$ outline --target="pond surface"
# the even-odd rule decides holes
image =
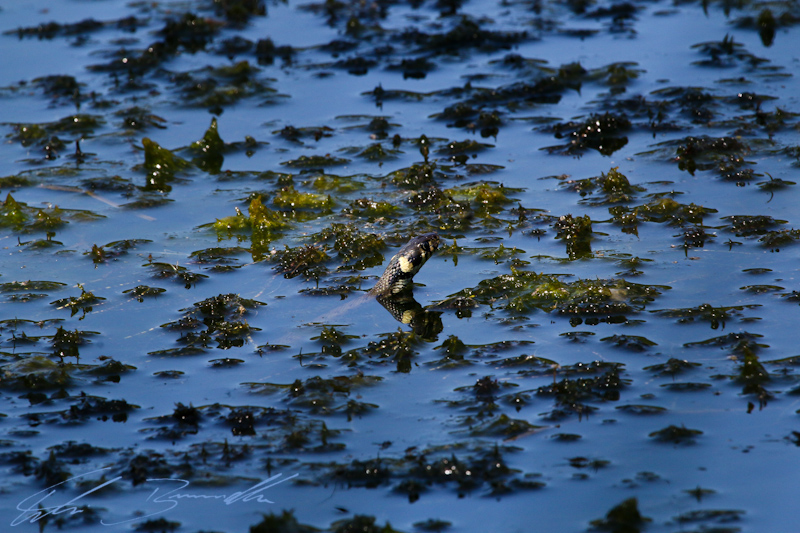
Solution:
[[[0,2],[0,97],[2,128],[0,319],[0,518],[5,527],[26,531],[587,531],[795,531],[800,437],[800,356],[797,349],[800,132],[798,6],[794,2],[540,1],[337,2],[38,0]],[[442,237],[439,249],[415,278],[414,293],[379,301],[366,295],[396,251],[413,236],[433,232]]]

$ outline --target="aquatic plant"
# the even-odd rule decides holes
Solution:
[[[545,148],[551,153],[558,151],[567,155],[576,155],[587,149],[594,149],[606,156],[613,154],[627,144],[628,138],[619,134],[630,129],[631,123],[625,115],[615,115],[608,112],[602,115],[593,115],[581,122],[574,122],[560,123],[547,128],[552,131],[557,139],[567,138],[566,145]]]
[[[638,500],[635,498],[629,498],[609,510],[604,518],[591,521],[592,528],[596,530],[618,532],[638,533],[644,529],[647,523],[653,521],[648,517],[642,515],[638,507]]]

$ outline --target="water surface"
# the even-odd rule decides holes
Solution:
[[[2,129],[1,225],[0,408],[0,520],[22,530],[329,531],[792,531],[798,448],[796,348],[798,113],[796,5],[789,2],[409,2],[136,2],[61,0],[0,3]],[[444,244],[419,275],[403,321],[365,294],[410,235],[438,231]]]

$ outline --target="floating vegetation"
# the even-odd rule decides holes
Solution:
[[[742,391],[742,395],[753,395],[758,402],[759,409],[763,409],[767,405],[768,401],[774,398],[774,394],[767,390],[764,385],[772,380],[770,375],[755,353],[744,351],[736,380],[743,386]],[[748,412],[752,411],[754,407],[751,402],[748,407]]]
[[[27,291],[48,293],[54,291],[60,290],[68,285],[65,283],[53,281],[46,281],[28,280],[26,281],[17,281],[0,283],[0,292],[6,293],[27,292]]]
[[[317,155],[309,156],[303,155],[298,158],[280,163],[289,167],[309,169],[343,165],[349,162],[350,160],[343,158],[338,158],[328,155],[323,156]]]
[[[597,177],[576,180],[568,179],[567,175],[561,177],[564,188],[577,192],[584,198],[581,202],[591,205],[605,205],[631,202],[636,194],[646,191],[644,187],[632,185],[626,176],[620,172],[617,167],[613,167],[607,173],[602,173]]]
[[[166,289],[156,287],[152,287],[144,285],[140,285],[130,289],[124,290],[122,294],[127,294],[134,298],[139,302],[143,302],[145,298],[155,297],[166,292]]]
[[[739,237],[747,237],[764,235],[776,230],[775,229],[788,222],[784,220],[777,220],[772,217],[763,215],[748,216],[742,215],[734,215],[721,218],[728,223],[727,229]]]
[[[318,209],[327,210],[334,206],[334,202],[331,196],[312,193],[305,193],[299,192],[291,185],[281,189],[275,196],[273,200],[274,205],[280,208],[291,210],[312,209]]]
[[[87,313],[92,311],[93,306],[107,299],[96,296],[91,292],[87,292],[82,285],[78,285],[82,293],[78,296],[67,297],[51,302],[51,305],[55,305],[57,309],[69,309],[72,317],[78,313],[82,312],[83,316],[81,318]]]
[[[457,454],[450,447],[433,448],[419,451],[411,450],[401,459],[378,459],[365,461],[355,460],[350,464],[334,465],[324,479],[345,484],[350,487],[357,486],[373,488],[391,483],[395,479],[403,480],[393,486],[395,492],[407,495],[410,502],[416,502],[427,491],[438,486],[452,487],[460,497],[480,491],[485,494],[499,497],[507,493],[520,490],[535,490],[544,486],[543,482],[524,476],[507,465],[503,454],[513,452],[513,448],[496,446],[466,451]]]
[[[730,333],[726,335],[711,338],[703,341],[687,343],[683,346],[690,347],[715,346],[721,349],[725,349],[735,354],[755,353],[764,348],[768,348],[768,345],[758,343],[757,340],[763,337],[763,335],[744,332]]]
[[[313,279],[318,283],[320,278],[327,274],[329,269],[325,264],[330,258],[330,257],[323,248],[312,245],[306,245],[293,248],[286,246],[284,250],[276,250],[270,255],[269,260],[277,264],[273,268],[280,273],[282,273],[285,278],[290,279],[301,275],[307,280]]]
[[[682,374],[693,369],[701,366],[701,363],[692,362],[685,360],[681,360],[673,357],[664,363],[644,367],[644,370],[650,371],[657,375],[667,375],[674,378],[677,375]]]
[[[651,347],[658,344],[642,336],[616,334],[599,340],[615,345],[614,346],[635,352],[642,352],[647,350]]]
[[[121,256],[127,255],[129,250],[134,249],[139,245],[152,242],[151,240],[145,239],[127,239],[129,240],[116,241],[100,246],[94,244],[90,250],[83,254],[89,256],[96,265],[105,263],[109,261],[117,260]]]
[[[203,138],[191,144],[189,148],[195,155],[193,162],[200,168],[212,173],[216,173],[220,172],[224,160],[225,144],[218,132],[217,118],[213,118],[210,125]]]
[[[182,266],[159,262],[152,262],[142,265],[149,268],[157,279],[163,279],[174,278],[178,281],[184,283],[184,288],[190,289],[203,279],[207,279],[208,275],[193,272]]]
[[[549,414],[547,418],[554,420],[559,420],[573,414],[577,414],[579,418],[587,417],[598,408],[588,403],[593,402],[618,401],[620,396],[620,390],[626,385],[626,381],[620,377],[621,365],[617,364],[605,364],[596,362],[590,365],[583,365],[579,364],[561,369],[562,373],[568,375],[573,374],[584,375],[598,374],[591,377],[564,378],[560,381],[538,388],[536,392],[537,396],[548,397],[554,397],[555,407]]]
[[[382,237],[378,234],[361,232],[354,224],[343,224],[335,223],[312,237],[315,242],[332,242],[333,249],[337,251],[339,259],[344,263],[338,270],[362,270],[376,266],[383,262],[383,256],[381,251],[385,249],[386,245]]]
[[[479,303],[512,313],[526,313],[534,309],[572,316],[600,317],[607,316],[622,316],[642,311],[647,304],[659,296],[667,287],[642,285],[619,279],[563,281],[563,275],[541,274],[511,267],[511,274],[506,274],[482,281],[478,286],[461,291],[454,296],[472,299]]]
[[[754,309],[761,306],[757,305],[721,306],[716,307],[709,304],[702,304],[693,308],[669,309],[664,310],[652,311],[668,318],[676,318],[679,323],[690,323],[696,321],[708,322],[711,328],[716,330],[720,328],[724,329],[728,321],[735,317],[742,317],[742,312],[746,309]]]
[[[574,217],[570,214],[559,217],[553,225],[554,229],[557,231],[556,238],[565,242],[567,254],[571,260],[589,257],[592,255],[591,247],[592,233],[592,222],[588,215],[580,217]]]
[[[793,192],[800,155],[792,47],[800,21],[798,6],[789,2],[502,2],[493,8],[460,0],[381,2],[224,0],[106,3],[86,18],[67,0],[52,0],[28,22],[9,9],[4,52],[12,76],[0,90],[7,107],[0,215],[0,296],[5,314],[0,323],[0,460],[4,473],[0,503],[34,528],[91,531],[124,520],[130,530],[372,531],[522,530],[562,520],[599,531],[702,530],[780,530],[782,512],[791,507],[790,470],[773,468],[800,444],[792,404],[800,393],[800,359],[792,343],[800,296],[792,253],[800,235]],[[431,231],[443,240],[420,283],[397,299],[363,294],[390,250]],[[770,494],[756,516],[737,511],[736,490],[710,466],[723,463],[733,471],[752,459],[757,450],[765,473],[748,479],[753,491]],[[578,505],[600,486],[629,493],[599,512]],[[204,499],[201,506],[159,506],[172,497]],[[76,513],[56,513],[54,505],[78,496]],[[458,513],[467,497],[481,499],[479,512]],[[110,435],[109,447],[89,446],[100,434]],[[36,507],[46,488],[59,491]],[[685,496],[688,509],[670,511]]]
[[[251,334],[261,329],[249,325],[242,317],[257,308],[267,304],[254,300],[246,299],[234,294],[222,294],[196,303],[190,308],[180,310],[184,314],[182,318],[162,325],[161,327],[182,332],[179,342],[187,348],[203,349],[211,347],[212,342],[217,342],[216,348],[223,349],[228,349],[242,346],[249,341]]]
[[[188,168],[190,164],[167,149],[163,148],[153,141],[148,138],[143,138],[142,143],[145,154],[145,159],[143,168],[147,174],[147,181],[144,189],[167,193],[172,189],[170,183],[174,180],[177,173]]]
[[[250,199],[247,216],[237,208],[235,208],[237,214],[219,219],[210,224],[205,224],[200,227],[211,228],[219,235],[229,237],[249,231],[251,242],[250,252],[255,261],[265,260],[271,252],[269,248],[270,243],[284,231],[291,227],[291,219],[282,212],[273,210],[263,204],[261,195],[255,195]]]
[[[681,426],[671,425],[660,430],[650,433],[649,437],[653,438],[659,441],[674,444],[694,444],[696,438],[704,433],[699,430],[691,429]]]
[[[411,359],[418,353],[415,347],[419,342],[418,337],[412,332],[408,332],[398,329],[395,333],[381,334],[382,340],[369,342],[365,348],[357,350],[351,350],[345,353],[344,357],[350,360],[359,360],[364,357],[374,361],[377,364],[381,364],[388,360],[396,362],[397,372],[408,373],[411,369]]]
[[[722,41],[712,41],[695,44],[691,47],[696,49],[702,54],[708,57],[707,59],[696,61],[694,64],[706,67],[721,68],[728,68],[733,67],[740,63],[746,64],[752,68],[757,68],[769,60],[760,58],[752,54],[745,49],[743,44],[736,42],[733,36],[726,34]]]
[[[517,43],[527,38],[527,32],[512,32],[494,31],[483,29],[478,21],[468,16],[461,16],[449,31],[438,33],[427,34],[419,31],[411,31],[402,35],[403,40],[408,43],[436,53],[460,54],[467,50],[473,48],[481,50],[492,50],[508,48]]]
[[[496,182],[491,182],[483,181],[475,183],[469,183],[457,188],[447,189],[443,192],[457,202],[469,202],[477,216],[485,216],[503,211],[505,206],[518,201],[514,198],[507,195],[521,192],[523,190],[506,187]]]
[[[106,217],[87,210],[63,209],[55,206],[43,209],[30,207],[25,203],[15,200],[9,192],[0,206],[0,228],[7,228],[19,233],[49,232],[55,235],[55,230],[63,228],[70,220],[81,221],[88,221]]]
[[[182,104],[208,109],[209,112],[219,115],[223,113],[225,107],[231,106],[246,98],[258,98],[264,103],[273,103],[276,99],[282,97],[269,84],[272,80],[258,77],[259,68],[251,65],[246,59],[233,65],[217,67],[207,67],[196,71],[182,72],[173,74],[172,79],[180,93]]]
[[[657,415],[666,413],[667,409],[662,407],[648,405],[634,404],[629,404],[625,405],[620,405],[615,408],[619,410],[628,413],[638,415]]]
[[[679,169],[687,171],[692,175],[698,170],[708,170],[715,167],[722,168],[731,165],[735,167],[744,163],[744,157],[750,150],[749,146],[739,139],[730,137],[715,138],[703,136],[701,137],[688,137],[682,140],[676,149],[675,158]]]
[[[637,533],[643,530],[651,519],[642,515],[638,508],[638,502],[636,498],[631,498],[626,500],[609,510],[604,518],[591,521],[592,528],[595,530],[619,532],[623,531],[633,533]]]
[[[349,422],[354,416],[359,417],[374,409],[378,409],[378,405],[362,402],[350,397],[351,390],[378,383],[383,379],[379,377],[360,374],[355,376],[338,376],[328,379],[318,377],[310,378],[304,381],[297,380],[290,384],[252,383],[245,383],[252,393],[263,394],[268,394],[281,391],[285,393],[284,402],[293,407],[306,409],[312,414],[330,415],[339,412],[345,413]]]
[[[136,370],[133,366],[123,364],[117,361],[109,360],[102,364],[89,364],[80,362],[78,348],[90,342],[87,337],[98,335],[98,332],[80,331],[70,331],[59,328],[51,339],[52,345],[52,354],[35,355],[18,359],[0,366],[0,388],[9,391],[26,393],[28,400],[33,404],[62,399],[68,396],[66,391],[78,386],[85,387],[94,382],[118,383],[122,376]],[[127,402],[120,400],[109,401],[101,398],[90,397],[83,393],[72,398],[78,402],[68,409],[76,419],[84,419],[96,413],[111,415],[126,412],[136,407],[127,407]],[[52,418],[60,422],[65,416],[54,414]],[[54,360],[50,355],[59,358]]]
[[[628,138],[619,134],[630,129],[631,123],[625,115],[614,115],[607,112],[602,115],[593,115],[581,122],[569,122],[556,124],[548,128],[557,139],[567,139],[566,145],[545,148],[551,153],[558,152],[567,155],[578,155],[588,149],[593,149],[604,155],[609,156],[623,147],[627,144]]]

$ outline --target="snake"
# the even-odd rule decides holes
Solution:
[[[440,236],[436,233],[428,233],[413,238],[398,251],[390,260],[382,276],[368,294],[378,297],[386,297],[399,294],[408,289],[412,286],[413,278],[438,248],[440,243]]]
[[[427,233],[412,238],[391,257],[383,273],[373,288],[357,300],[334,311],[332,315],[324,315],[311,322],[311,324],[328,322],[334,318],[344,314],[349,315],[355,307],[367,299],[374,298],[398,321],[409,326],[423,338],[434,338],[442,329],[440,313],[427,311],[413,298],[413,278],[436,251],[441,243],[438,233]],[[294,339],[284,337],[273,345],[279,346],[291,345]]]
[[[411,239],[390,260],[382,276],[366,296],[375,296],[377,301],[398,321],[411,327],[414,332],[425,340],[435,340],[443,328],[440,313],[428,311],[413,298],[413,278],[438,248],[440,244],[440,237],[435,233],[428,233]]]

